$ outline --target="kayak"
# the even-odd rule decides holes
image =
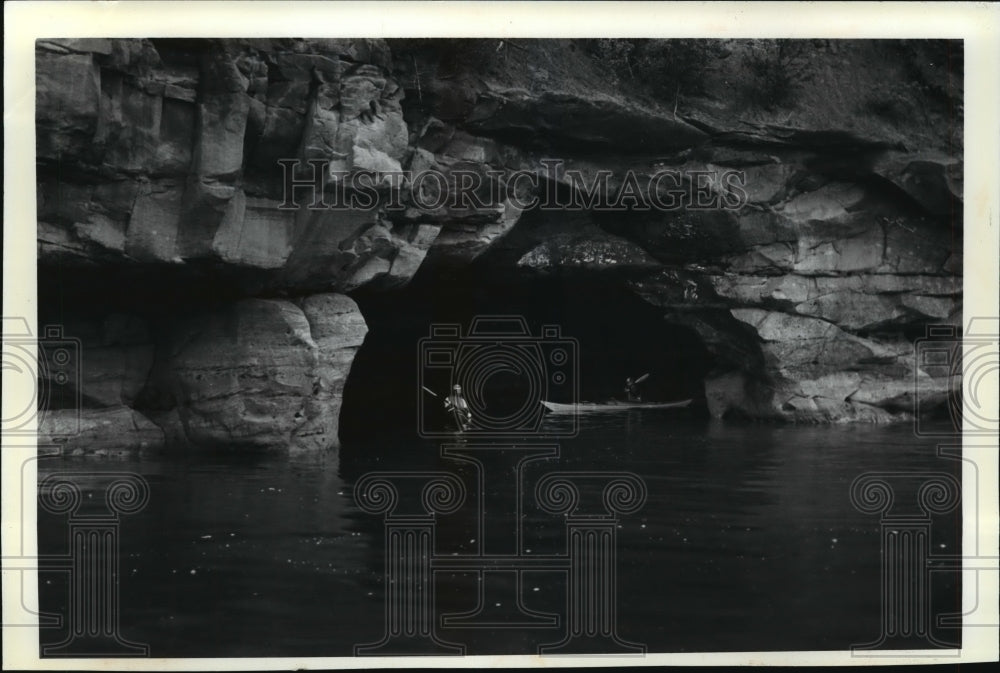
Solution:
[[[656,409],[679,408],[687,407],[693,400],[687,399],[681,401],[665,403],[653,402],[630,402],[612,401],[605,403],[593,403],[583,402],[576,404],[567,404],[551,402],[543,400],[540,402],[553,413],[584,413],[618,411],[637,409]]]

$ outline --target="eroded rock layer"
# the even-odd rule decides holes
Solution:
[[[686,72],[662,71],[679,82],[668,94],[582,41],[182,40],[40,40],[36,48],[39,273],[57,270],[81,279],[116,274],[140,296],[148,285],[150,312],[124,310],[77,322],[84,350],[79,434],[65,431],[72,409],[46,414],[46,436],[71,435],[70,446],[241,446],[302,449],[335,447],[342,389],[367,328],[348,292],[389,292],[414,278],[471,269],[495,278],[585,277],[623,285],[662,310],[665,320],[694,329],[713,357],[704,393],[711,414],[805,421],[882,421],[906,418],[915,395],[944,399],[956,382],[932,377],[915,358],[913,341],[928,324],[962,322],[962,53],[951,43],[807,41],[791,52],[769,42],[720,41],[686,47]],[[475,174],[502,184],[499,197],[440,204],[412,179],[374,181],[365,201],[341,208],[324,207],[357,174],[431,171],[447,176]],[[160,287],[201,278],[227,286],[228,296],[206,307],[164,309],[170,320],[153,321]],[[657,208],[605,208],[586,191],[602,180],[612,196],[636,186],[661,199]],[[552,193],[565,204],[525,218],[525,202]],[[666,171],[682,199],[670,208],[671,190],[648,186]],[[775,76],[785,83],[772,101],[759,98]],[[535,179],[503,182],[518,170]]]

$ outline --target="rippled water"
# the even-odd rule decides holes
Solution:
[[[631,472],[641,476],[648,492],[644,508],[620,519],[618,532],[618,634],[655,652],[843,649],[878,638],[880,625],[879,517],[855,510],[848,494],[853,479],[868,471],[942,471],[960,475],[958,461],[937,456],[935,443],[916,439],[908,426],[807,427],[697,423],[667,412],[639,411],[586,418],[579,436],[559,443],[559,457],[529,463],[525,468],[522,553],[557,554],[566,549],[564,521],[535,507],[533,485],[545,473],[557,470]],[[469,464],[444,457],[433,443],[404,442],[345,448],[341,458],[250,456],[223,453],[107,461],[47,458],[40,462],[40,479],[54,471],[131,471],[143,475],[151,487],[146,509],[122,520],[120,539],[121,634],[132,642],[148,643],[152,656],[346,656],[356,644],[378,641],[383,631],[383,529],[380,517],[359,511],[352,498],[353,482],[370,470],[448,470],[473,483]],[[445,640],[467,644],[469,653],[534,653],[537,644],[560,641],[563,627],[439,630]],[[480,549],[474,503],[438,521],[437,555],[471,554]],[[528,610],[565,613],[565,581],[561,571],[525,571],[521,599]],[[492,464],[483,499],[493,542],[505,525],[513,526],[512,472]],[[438,613],[473,610],[479,578],[472,572],[444,571],[437,574]],[[960,521],[955,513],[934,518],[931,551],[941,554],[959,553]],[[60,553],[66,549],[66,518],[39,512],[39,540],[42,553]],[[934,611],[955,611],[960,604],[957,574],[945,572],[932,574]],[[40,574],[42,609],[65,612],[67,580],[58,572]],[[61,641],[66,630],[43,629],[42,644]],[[513,596],[513,586],[499,576],[496,597]],[[939,638],[958,640],[955,630],[939,629]]]

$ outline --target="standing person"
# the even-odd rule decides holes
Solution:
[[[625,386],[626,401],[631,402],[638,402],[642,400],[637,390],[637,385],[630,376],[626,379]]]
[[[472,425],[472,416],[471,411],[467,402],[462,395],[462,389],[460,385],[454,384],[452,394],[447,397],[444,402],[445,409],[453,414],[456,424],[461,431],[468,431]]]

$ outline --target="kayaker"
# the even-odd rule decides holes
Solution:
[[[452,394],[447,397],[444,402],[445,409],[449,412],[453,414],[456,424],[462,431],[468,431],[472,425],[472,414],[468,404],[462,395],[462,389],[460,385],[454,384]]]
[[[627,377],[625,384],[625,388],[626,400],[629,402],[637,402],[641,401],[641,397],[638,393],[637,384],[631,377]]]

